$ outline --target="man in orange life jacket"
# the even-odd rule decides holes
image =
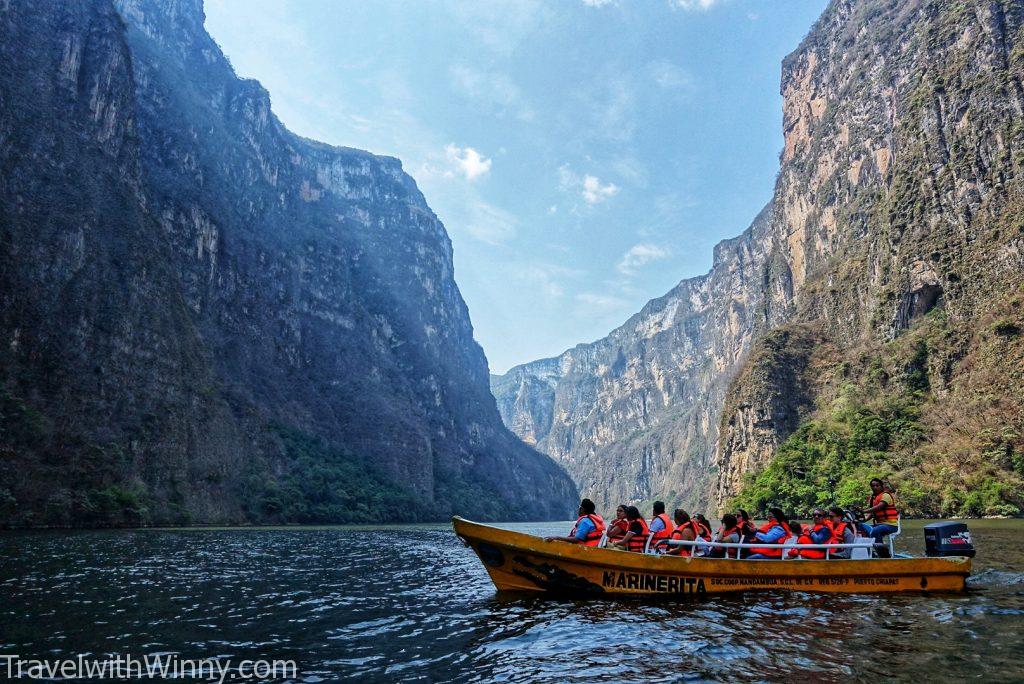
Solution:
[[[653,534],[652,541],[656,541],[669,538],[670,534],[674,530],[674,526],[671,520],[665,511],[665,504],[661,501],[655,501],[653,504],[653,512],[654,516],[649,525],[649,531]]]
[[[545,537],[545,541],[560,541],[588,546],[597,546],[600,542],[604,532],[605,524],[603,519],[595,513],[596,509],[594,502],[585,497],[581,502],[578,511],[578,518],[569,536],[563,537]]]
[[[895,505],[895,500],[893,495],[885,486],[881,479],[875,478],[870,481],[870,487],[872,491],[869,508],[862,512],[866,515],[873,515],[874,524],[859,523],[858,527],[868,536],[872,537],[876,543],[881,543],[884,537],[897,531],[897,526],[899,519],[899,513]],[[879,548],[879,555],[888,556],[888,549]]]
[[[768,522],[759,529],[755,536],[755,541],[773,545],[764,547],[752,549],[753,553],[746,558],[754,560],[769,559],[778,559],[782,558],[783,544],[791,535],[788,517],[778,508],[770,508],[768,514]]]
[[[817,544],[836,543],[833,534],[832,526],[823,509],[815,509],[812,514],[813,518],[813,525],[805,527],[798,539],[798,544]],[[799,556],[806,559],[824,559],[826,555],[826,549],[794,549],[789,552],[789,558]]]

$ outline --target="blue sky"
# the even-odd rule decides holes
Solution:
[[[825,0],[438,0],[427,2],[379,0],[206,0],[207,28],[242,76],[258,79],[270,91],[274,111],[291,130],[310,138],[399,157],[445,225],[454,244],[456,280],[468,304],[476,335],[495,373],[601,337],[682,279],[708,271],[714,243],[742,232],[772,194],[781,142],[780,60],[796,47],[825,6]]]

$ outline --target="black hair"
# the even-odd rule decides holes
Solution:
[[[683,509],[675,509],[674,513],[674,517],[675,521],[679,524],[684,524],[690,521],[690,517],[688,513]]]
[[[653,504],[653,511],[655,515],[661,514],[665,512],[665,506],[664,502],[660,501],[655,501]]]
[[[736,527],[738,523],[736,516],[727,512],[722,518],[721,521],[723,525],[727,530],[731,528]]]
[[[870,480],[869,484],[872,484],[876,482],[884,489],[885,485],[884,481],[880,478],[876,477]]]
[[[697,513],[692,517],[697,521],[710,529],[710,523],[705,516],[701,513]]]
[[[580,504],[580,508],[587,514],[593,514],[596,509],[594,502],[588,498],[583,498]]]
[[[743,509],[739,509],[737,513],[737,518],[741,519],[744,521],[749,521],[750,517],[748,513]]]
[[[783,512],[780,508],[774,507],[769,509],[769,513],[779,522],[789,524],[789,519]]]
[[[641,517],[641,514],[639,510],[636,506],[627,506],[626,511],[626,516],[627,520],[635,520]]]
[[[833,507],[828,510],[830,514],[839,516],[845,518],[845,513],[842,508],[837,507]]]
[[[788,523],[791,532],[796,535],[800,535],[802,531],[802,525],[798,522],[794,521]]]

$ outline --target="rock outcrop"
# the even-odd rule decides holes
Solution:
[[[303,139],[286,130],[271,112],[269,95],[257,82],[239,79],[205,29],[200,0],[94,0],[78,3],[12,2],[0,4],[0,308],[2,419],[0,438],[0,522],[17,525],[434,519],[456,512],[492,519],[564,517],[571,512],[574,487],[559,467],[505,430],[488,389],[487,366],[453,276],[451,244],[444,229],[398,160]]]
[[[786,264],[771,257],[777,251],[771,229],[772,207],[768,205],[741,236],[716,245],[712,270],[704,276],[683,281],[668,294],[647,304],[644,309],[604,339],[572,348],[556,358],[541,360],[513,368],[503,376],[492,377],[492,387],[507,426],[565,466],[583,492],[605,506],[657,497],[690,505],[707,503],[706,473],[713,458],[721,408],[729,382],[744,360],[756,331],[784,317],[790,289]]]

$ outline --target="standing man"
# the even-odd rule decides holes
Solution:
[[[604,533],[605,524],[602,518],[595,513],[596,509],[595,503],[588,498],[584,498],[581,502],[578,511],[578,518],[569,536],[561,537],[545,537],[545,541],[561,541],[569,543],[581,544],[585,546],[598,546]]]
[[[884,537],[897,531],[897,527],[899,520],[899,512],[895,505],[895,499],[891,491],[887,491],[883,481],[877,477],[870,481],[870,487],[872,491],[872,495],[869,500],[869,508],[862,512],[866,515],[873,515],[873,524],[860,523],[858,527],[868,536],[872,537],[876,543],[881,543]],[[888,557],[888,549],[878,549],[879,556]]]

